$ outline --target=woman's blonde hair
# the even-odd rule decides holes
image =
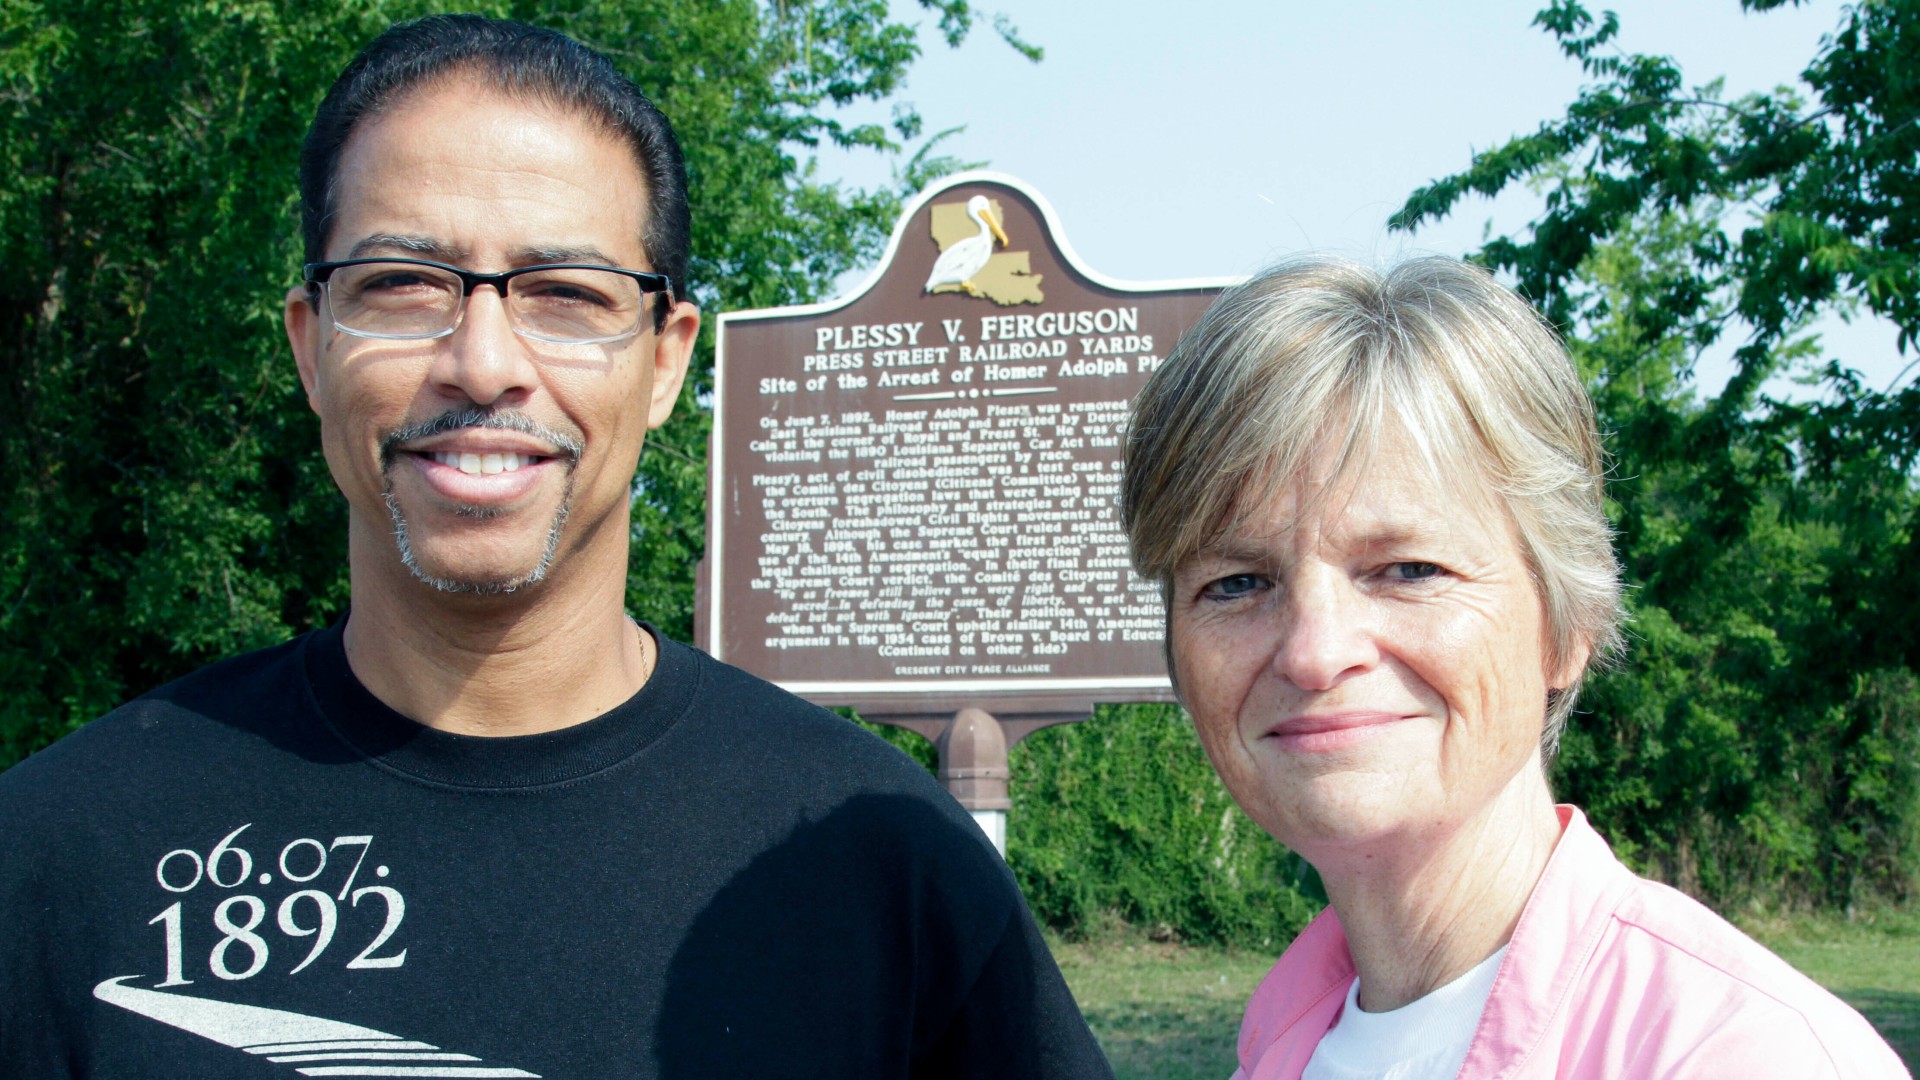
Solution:
[[[1160,366],[1135,402],[1126,445],[1121,514],[1137,572],[1169,588],[1175,569],[1204,549],[1240,514],[1268,503],[1284,489],[1332,460],[1334,481],[1368,460],[1391,427],[1403,429],[1436,477],[1475,477],[1511,518],[1544,607],[1549,667],[1563,667],[1585,645],[1589,669],[1616,656],[1621,646],[1620,572],[1604,507],[1602,448],[1589,395],[1559,341],[1528,304],[1478,268],[1447,258],[1414,258],[1383,273],[1346,260],[1317,256],[1285,261],[1221,296]],[[1585,670],[1548,700],[1543,745],[1552,754]]]

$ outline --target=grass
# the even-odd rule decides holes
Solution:
[[[1256,984],[1276,957],[1149,941],[1146,936],[1117,929],[1090,943],[1053,942],[1054,954],[1090,1025],[1121,1080],[1227,1080],[1235,1068],[1235,1045],[1241,1013]]]
[[[1743,920],[1743,928],[1803,972],[1860,1011],[1901,1056],[1911,1073],[1920,1074],[1920,910],[1870,914],[1848,921],[1836,917]]]
[[[1107,928],[1095,940],[1080,942],[1051,941],[1057,961],[1121,1080],[1226,1080],[1236,1067],[1234,1045],[1244,1004],[1277,955],[1255,954],[1153,941],[1137,931]],[[1834,918],[1746,919],[1743,928],[1864,1014],[1902,1057],[1910,1070],[1920,1076],[1920,911],[1861,917],[1851,922]]]

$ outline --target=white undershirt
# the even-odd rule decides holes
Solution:
[[[1396,1010],[1378,1013],[1365,1012],[1358,1005],[1359,980],[1350,985],[1343,1011],[1318,1044],[1303,1073],[1302,1080],[1454,1080],[1462,1066],[1506,950],[1505,946],[1453,981]]]

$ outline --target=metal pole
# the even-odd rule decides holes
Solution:
[[[1006,815],[1011,806],[1008,787],[1010,775],[1007,739],[1001,725],[992,715],[977,707],[961,708],[936,741],[940,759],[939,778],[954,797],[970,812],[1004,859],[1006,852]]]

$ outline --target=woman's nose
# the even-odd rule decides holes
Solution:
[[[1283,594],[1278,609],[1279,633],[1271,660],[1277,673],[1303,690],[1322,691],[1332,688],[1351,676],[1378,664],[1379,652],[1368,619],[1365,600],[1349,577],[1332,568],[1318,567],[1296,573],[1282,586]]]

